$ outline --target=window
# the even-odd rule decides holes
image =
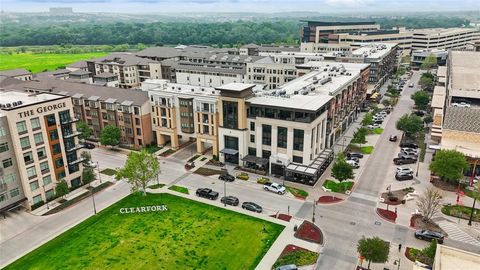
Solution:
[[[6,158],[8,159],[4,159],[2,162],[3,168],[7,168],[12,166],[13,165],[12,158]]]
[[[42,195],[38,195],[34,197],[33,198],[33,203],[34,205],[39,203],[43,202],[43,200],[41,196]]]
[[[37,149],[37,155],[39,159],[42,159],[46,157],[46,152],[45,147],[44,147]]]
[[[271,125],[264,125],[263,123],[262,128],[262,143],[265,145],[271,145]]]
[[[0,146],[0,153],[5,152],[9,150],[8,144],[6,141],[5,143],[1,143]]]
[[[138,107],[134,107],[134,114],[136,115],[140,115],[140,109]]]
[[[29,184],[30,186],[31,191],[34,191],[38,189],[39,188],[39,184],[38,181],[34,181]]]
[[[277,130],[277,146],[280,148],[287,148],[287,139],[288,129],[284,127],[278,127]]]
[[[0,126],[0,137],[2,137],[6,135],[6,131],[4,127],[2,126]]]
[[[237,106],[238,106],[236,102],[233,102],[223,101],[223,113],[224,117],[223,122],[223,126],[227,128],[233,129],[237,129],[238,127],[238,110]]]
[[[140,135],[138,136],[142,135],[141,130],[140,128],[136,128],[137,135]]]
[[[61,179],[65,178],[66,175],[64,171],[62,171],[57,174],[57,179]]]
[[[49,172],[49,168],[48,163],[47,161],[40,163],[40,169],[42,174],[44,174],[48,172]]]
[[[140,119],[139,118],[135,118],[135,125],[140,125]]]
[[[39,145],[44,143],[43,137],[42,133],[38,133],[34,134],[34,140],[36,145]]]
[[[52,147],[52,150],[54,155],[61,153],[61,148],[59,143],[56,144],[55,143]]]
[[[8,198],[6,194],[7,193],[1,193],[0,196],[0,202],[6,201]]]
[[[225,143],[225,148],[237,150],[239,149],[238,143],[238,139],[237,137],[225,136],[224,135]]]
[[[47,122],[47,126],[50,126],[48,127],[56,125],[55,115],[53,114],[46,116]]]
[[[51,176],[49,175],[44,177],[43,178],[43,185],[46,186],[52,182]]]
[[[23,155],[23,156],[25,164],[29,164],[33,162],[34,161],[32,152],[28,152]]]
[[[49,132],[49,134],[50,140],[53,141],[58,139],[58,132],[56,129]]]
[[[255,131],[255,122],[250,122],[250,129],[251,131]]]
[[[293,148],[294,150],[303,151],[304,137],[304,131],[302,130],[294,129],[294,146]]]
[[[60,158],[55,159],[55,167],[58,168],[62,167],[64,166],[64,162],[62,157],[58,157]]]
[[[251,134],[250,137],[250,142],[253,143],[255,142],[255,135]]]
[[[27,128],[26,123],[25,121],[20,121],[22,122],[17,122],[16,125],[18,134],[23,134],[27,132]]]
[[[10,197],[13,197],[11,198],[18,196],[20,193],[19,188],[15,188],[11,190],[10,191]]]
[[[5,176],[4,177],[4,182],[7,184],[11,184],[15,182],[16,180],[16,175],[15,173],[11,173]]]
[[[266,158],[268,159],[271,155],[271,151],[266,150],[262,150],[262,158]]]
[[[40,129],[41,125],[40,127],[40,122],[38,116],[37,118],[33,118],[29,121],[31,121],[31,125],[33,130]]]
[[[33,178],[37,176],[35,167],[33,166],[28,168],[27,169],[27,175],[29,179]]]
[[[302,164],[303,162],[303,157],[297,156],[293,156],[293,161],[294,163],[298,163]]]
[[[47,190],[45,194],[46,194],[47,201],[48,200],[49,200],[53,198],[54,196],[54,190],[52,189],[48,190]]]
[[[27,137],[24,137],[20,139],[20,142],[22,149],[26,149],[30,148],[30,143],[28,135]]]
[[[248,150],[248,155],[256,156],[256,148],[249,147]]]

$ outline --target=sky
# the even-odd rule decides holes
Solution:
[[[48,7],[72,7],[75,12],[107,12],[130,13],[170,13],[193,12],[258,12],[263,13],[301,11],[308,11],[324,13],[345,13],[368,12],[399,12],[422,11],[443,11],[480,10],[480,0],[0,0],[0,9],[4,11],[25,12],[37,12],[48,11]]]

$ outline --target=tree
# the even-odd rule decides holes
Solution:
[[[432,68],[432,67],[437,65],[437,58],[434,54],[430,54],[424,59],[421,65],[421,68],[424,69],[428,69]]]
[[[82,159],[83,157],[83,162],[81,163],[85,164],[89,164],[91,160],[91,156],[90,152],[86,151],[82,151],[81,156]]]
[[[458,184],[460,178],[462,178],[464,170],[468,169],[468,163],[462,153],[455,150],[438,150],[435,156],[435,160],[430,163],[429,169],[436,175],[449,182],[454,184]]]
[[[365,144],[366,142],[366,136],[368,133],[368,132],[367,128],[363,127],[361,127],[355,132],[351,141],[351,143],[361,144]]]
[[[430,115],[425,115],[423,119],[424,123],[428,124],[433,122],[433,117]]]
[[[419,81],[419,85],[423,87],[421,88],[425,90],[429,90],[433,89],[434,83],[434,76],[430,73],[427,72],[427,73],[422,74],[422,75]]]
[[[77,126],[77,130],[81,132],[80,136],[79,134],[79,139],[82,140],[88,139],[93,134],[93,130],[84,122],[83,121],[79,121],[76,126]]]
[[[146,194],[146,187],[149,181],[157,177],[160,173],[160,166],[158,160],[154,154],[151,154],[143,148],[140,152],[133,151],[129,153],[128,157],[125,164],[124,168],[119,169],[116,175],[116,180],[126,179],[132,186],[133,191],[137,191],[141,190],[145,196]]]
[[[414,136],[418,133],[422,131],[424,127],[424,124],[422,120],[423,119],[418,116],[414,115],[404,114],[396,123],[396,128],[401,131],[402,131],[408,136]]]
[[[411,99],[414,100],[415,105],[418,109],[425,110],[430,100],[430,96],[428,92],[424,91],[418,91],[411,95]]]
[[[62,197],[70,192],[69,191],[68,185],[65,180],[61,180],[56,186],[55,188],[55,192],[57,196]]]
[[[381,103],[386,107],[388,107],[392,105],[392,103],[391,99],[383,99]]]
[[[346,162],[345,157],[341,152],[340,154],[338,154],[335,162],[332,168],[332,176],[336,179],[341,182],[347,179],[353,179],[354,177],[353,169],[351,165],[350,165]]]
[[[93,169],[94,168],[89,167],[85,167],[82,172],[82,180],[83,184],[87,184],[95,180],[96,180],[96,175]]]
[[[373,117],[372,113],[366,113],[364,116],[364,117],[361,124],[364,126],[370,125],[373,124]]]
[[[440,210],[442,201],[442,196],[440,192],[436,189],[432,187],[430,187],[418,198],[417,205],[424,221],[429,222],[434,215]]]
[[[370,238],[366,238],[364,236],[358,241],[357,248],[357,252],[362,256],[368,261],[368,269],[370,269],[370,262],[379,263],[384,263],[388,261],[389,251],[389,243],[377,237]]]
[[[106,145],[115,146],[119,145],[121,137],[121,130],[117,127],[113,125],[108,125],[106,126],[105,126],[101,133],[100,137],[100,141],[102,145]]]

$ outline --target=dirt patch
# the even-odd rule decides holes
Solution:
[[[445,191],[456,192],[458,186],[441,180],[436,180],[432,182],[433,185],[438,188]]]
[[[402,204],[402,201],[405,195],[406,195],[409,193],[405,190],[394,190],[396,191],[386,192],[382,193],[381,198],[383,198],[385,204],[394,205],[398,205]]]
[[[397,216],[398,215],[394,212],[389,210],[378,208],[377,209],[377,213],[383,218],[394,223],[395,223]]]
[[[334,203],[343,201],[343,199],[332,196],[322,196],[318,199],[317,203],[324,204]]]
[[[422,216],[423,215],[417,214],[413,214],[410,220],[410,227],[417,229],[424,229],[433,231],[440,232],[446,236],[448,236],[448,234],[440,228],[437,224],[432,221],[428,222],[423,221]]]
[[[320,244],[323,244],[323,235],[319,227],[318,227],[314,224],[308,221],[304,221],[297,230],[294,235],[295,237],[303,240]]]

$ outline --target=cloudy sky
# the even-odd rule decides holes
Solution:
[[[480,10],[480,0],[0,0],[0,9],[6,11],[47,11],[49,7],[60,7],[64,6],[73,7],[76,12],[120,12],[131,13],[180,12],[272,12],[295,11],[312,11],[326,13],[349,12],[347,13],[362,12],[380,12],[385,11],[389,12],[402,11],[433,11]]]

